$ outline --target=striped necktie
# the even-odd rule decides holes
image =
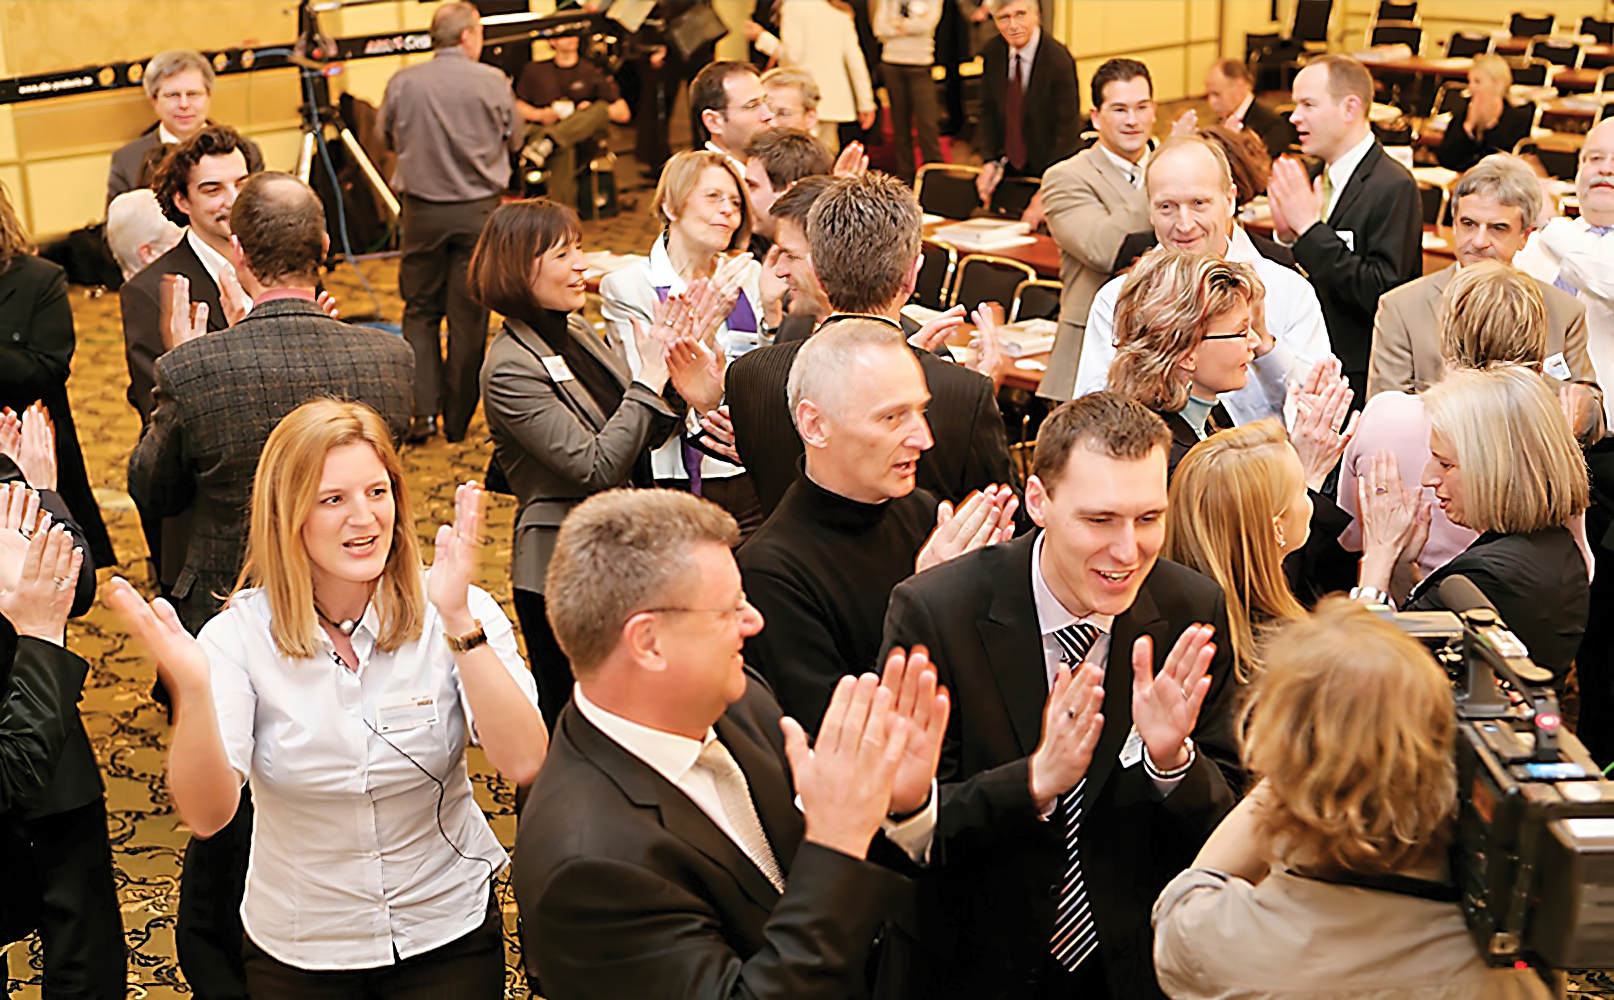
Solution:
[[[1085,887],[1080,858],[1079,836],[1086,777],[1059,799],[1053,816],[1062,831],[1067,863],[1060,880],[1050,950],[1051,955],[1065,969],[1073,971],[1098,947],[1098,937]],[[1080,664],[1100,633],[1094,625],[1078,622],[1057,630],[1054,635],[1062,651],[1062,660],[1073,669]]]

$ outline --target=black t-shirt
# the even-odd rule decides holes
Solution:
[[[596,101],[614,102],[620,95],[616,83],[595,64],[581,57],[574,66],[561,68],[552,60],[528,63],[522,71],[514,91],[518,98],[536,107],[544,107],[562,98],[577,104]]]

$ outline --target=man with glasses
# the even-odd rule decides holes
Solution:
[[[212,66],[197,51],[171,50],[153,57],[143,70],[142,85],[158,119],[137,138],[113,152],[108,176],[106,199],[108,205],[120,194],[148,185],[163,150],[193,136],[208,124],[212,88],[215,76]],[[262,156],[256,145],[242,138],[242,148],[249,170],[254,172],[263,169]]]
[[[1003,177],[1042,177],[1047,168],[1075,152],[1079,141],[1079,93],[1074,59],[1063,45],[1041,30],[1039,8],[1032,0],[991,0],[987,6],[1000,34],[982,47],[982,96],[978,149],[985,164],[976,184],[982,203],[989,203]],[[1027,209],[1028,221],[1041,222],[1040,208],[1035,203]]]
[[[1146,165],[1156,112],[1148,66],[1134,59],[1116,58],[1102,64],[1091,79],[1091,120],[1100,137],[1095,145],[1048,168],[1040,194],[1050,233],[1060,248],[1062,293],[1058,335],[1038,394],[1057,400],[1071,399],[1078,375],[1077,363],[1092,302],[1099,288],[1108,280],[1119,249],[1129,233],[1150,227],[1149,208],[1144,186]]]
[[[696,138],[708,149],[728,157],[742,177],[745,169],[744,152],[754,135],[774,124],[773,110],[768,105],[758,69],[749,63],[733,61],[715,61],[702,68],[690,85],[693,117],[698,127]]]
[[[761,81],[766,101],[773,115],[773,127],[798,129],[816,135],[819,120],[817,112],[822,93],[811,75],[798,67],[775,67],[762,75]]]

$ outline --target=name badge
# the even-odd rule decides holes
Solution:
[[[574,378],[565,359],[559,356],[546,356],[541,359],[551,379],[558,383],[573,380]]]
[[[1335,232],[1353,254],[1355,250],[1354,243],[1354,231],[1338,230]]]
[[[1561,381],[1570,381],[1572,373],[1562,352],[1558,352],[1545,359],[1542,370],[1548,375]]]
[[[1144,748],[1144,744],[1140,734],[1134,726],[1130,731],[1119,754],[1119,764],[1124,769],[1129,768],[1141,762]]]
[[[379,707],[377,713],[377,731],[387,733],[438,724],[438,717],[435,697],[431,695],[418,695]]]

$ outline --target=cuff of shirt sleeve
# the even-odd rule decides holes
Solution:
[[[887,839],[905,852],[917,864],[928,864],[930,851],[939,811],[937,789],[937,782],[932,778],[927,804],[917,812],[899,821],[888,818],[882,823],[881,829]]]
[[[1176,788],[1194,765],[1197,759],[1197,750],[1191,738],[1185,738],[1184,743],[1188,750],[1188,761],[1172,771],[1162,771],[1153,764],[1146,744],[1143,751],[1143,761],[1146,772],[1154,783],[1157,790],[1164,796]]]

